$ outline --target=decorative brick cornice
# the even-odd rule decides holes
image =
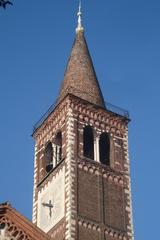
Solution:
[[[54,126],[54,129],[57,125],[61,127],[65,120],[65,116],[67,111],[68,105],[70,101],[69,101],[67,97],[64,101],[57,106],[56,107],[44,121],[42,125],[37,129],[33,135],[34,138],[36,139],[37,143],[43,139],[48,135],[49,137],[49,135],[53,136],[52,130]]]
[[[101,130],[108,131],[118,136],[123,136],[125,132],[125,128],[128,123],[128,120],[125,118],[121,116],[115,114],[102,108],[98,108],[92,104],[88,103],[86,104],[85,100],[84,102],[83,100],[71,95],[70,97],[71,101],[71,107],[76,111],[79,113],[79,119],[84,123],[90,124],[95,126],[96,128]]]
[[[101,225],[101,227],[99,224],[89,220],[84,219],[83,217],[79,217],[78,220],[78,225],[91,230],[95,231],[100,232],[104,231],[105,235],[110,236],[114,238],[116,239],[114,240],[128,240],[128,238],[125,232],[120,231],[112,228],[110,227],[105,227]]]
[[[78,225],[88,229],[92,229],[92,230],[100,232],[101,230],[100,226],[96,223],[94,223],[91,221],[84,220],[83,218],[79,218],[78,221]]]
[[[108,228],[105,229],[105,235],[111,236],[111,237],[115,238],[115,240],[119,239],[122,240],[128,240],[128,238],[126,234],[126,233],[113,229],[108,227]]]
[[[92,160],[83,159],[85,160],[79,159],[78,162],[78,168],[91,174],[93,174],[99,176],[99,175],[101,176],[110,182],[112,182],[118,185],[123,187],[124,185],[124,178],[123,174],[114,171],[110,168],[104,166],[104,167],[99,163]]]

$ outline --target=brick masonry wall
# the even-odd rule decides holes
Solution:
[[[78,231],[77,239],[81,239],[81,235],[85,239],[90,239],[90,235],[94,238],[95,235],[102,240],[107,239],[111,240],[118,239],[133,239],[132,222],[132,217],[130,179],[129,167],[128,144],[128,132],[126,132],[128,122],[118,116],[101,109],[97,109],[90,105],[82,104],[82,102],[77,102],[75,98],[75,104],[73,104],[73,108],[78,112],[78,149],[77,158],[78,166],[77,185],[78,205],[77,209],[78,213],[78,220],[80,223],[81,227]],[[85,126],[88,125],[92,127],[96,137],[105,132],[109,133],[111,144],[110,162],[111,162],[110,168],[103,165],[98,162],[92,161],[83,157],[83,131]],[[88,225],[95,226],[88,231],[84,230]],[[100,234],[96,232],[100,230]]]
[[[133,240],[133,232],[132,213],[131,196],[129,164],[128,147],[128,130],[127,126],[128,122],[123,118],[105,110],[97,107],[69,94],[56,110],[51,115],[40,129],[36,132],[35,171],[34,197],[33,210],[33,219],[36,224],[36,203],[38,175],[41,170],[38,159],[43,158],[44,145],[48,140],[53,138],[56,131],[62,128],[63,143],[62,143],[64,162],[66,170],[65,173],[65,217],[63,224],[58,225],[51,232],[53,239],[62,240],[62,236],[65,236],[65,240],[91,240],[89,239],[112,240],[120,239],[127,240]],[[109,168],[99,162],[85,159],[83,155],[83,136],[84,126],[90,125],[93,129],[95,138],[99,137],[101,133],[106,132],[110,135],[111,147],[111,152],[110,154],[111,164]],[[62,235],[58,230],[63,226]]]
[[[89,219],[93,221],[100,222],[100,191],[99,176],[97,176],[93,174],[89,174],[89,173],[82,170],[79,170],[78,173],[78,213],[79,215]]]
[[[123,186],[119,185],[114,182],[107,181],[105,180],[103,184],[103,190],[104,196],[103,194],[104,204],[105,223],[105,225],[112,226],[112,228],[114,228],[122,231],[126,231],[125,218],[125,209],[124,194],[124,190]]]

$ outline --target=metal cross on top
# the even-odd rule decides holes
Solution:
[[[41,204],[45,207],[48,207],[49,209],[49,214],[51,218],[52,216],[52,208],[54,207],[50,199],[49,202],[50,203],[43,203]]]

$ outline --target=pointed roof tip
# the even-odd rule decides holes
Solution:
[[[82,17],[81,4],[81,0],[79,2],[79,9],[77,14],[78,18],[78,24],[76,30],[76,35],[68,63],[66,69],[64,76],[64,80],[63,80],[61,88],[57,102],[58,103],[69,93],[74,95],[89,102],[99,106],[105,108],[105,103],[103,97],[96,74],[93,64],[85,38],[84,33],[84,29],[82,25]]]
[[[64,79],[62,83],[57,103],[61,102],[65,96],[69,93],[100,107],[105,108],[105,103],[103,97],[95,71],[89,51],[86,40],[85,41],[84,31],[79,29],[77,32],[72,49],[68,62],[64,76]]]
[[[79,9],[77,14],[78,18],[78,24],[76,29],[76,33],[80,32],[84,32],[84,29],[82,25],[82,14],[81,7],[82,3],[81,5],[81,0],[79,2]]]

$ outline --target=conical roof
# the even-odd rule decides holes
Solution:
[[[105,107],[105,105],[101,90],[98,82],[92,61],[88,48],[85,38],[83,29],[81,29],[76,32],[76,36],[72,49],[71,54],[69,59],[60,91],[58,99],[58,103],[69,93],[74,95],[87,101],[97,105],[101,107]]]

